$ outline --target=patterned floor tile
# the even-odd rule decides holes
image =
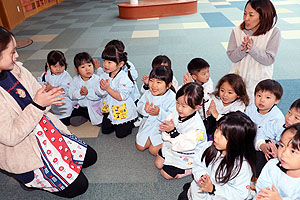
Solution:
[[[159,24],[159,30],[169,30],[180,29],[184,29],[184,27],[182,23],[175,23],[171,24]]]
[[[300,22],[300,17],[292,17],[288,18],[280,18],[283,20],[289,23],[290,24],[299,24]]]
[[[209,28],[209,25],[205,22],[201,22],[195,23],[197,22],[193,22],[189,23],[183,23],[183,28],[186,29],[190,29],[205,28]]]
[[[144,38],[159,37],[159,31],[157,30],[147,30],[143,31],[133,31],[132,36],[132,38]]]
[[[281,31],[282,38],[287,39],[300,39],[300,30],[292,30],[288,31]]]
[[[223,14],[219,12],[216,12],[212,13],[201,13],[201,14],[206,21],[209,26],[212,27],[227,27],[234,26],[234,24],[229,20]]]
[[[52,40],[57,36],[59,35],[57,34],[51,34],[47,35],[35,35],[30,38],[35,42],[48,42]]]

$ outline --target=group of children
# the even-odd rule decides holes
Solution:
[[[138,74],[133,64],[128,59],[124,44],[118,40],[112,40],[105,47],[102,53],[102,65],[85,52],[79,53],[74,57],[75,70],[78,74],[72,79],[66,70],[68,66],[64,55],[60,50],[52,51],[48,54],[44,73],[39,79],[41,84],[46,85],[46,91],[58,86],[64,93],[66,103],[60,106],[52,106],[52,112],[65,124],[78,126],[89,120],[94,125],[101,125],[102,134],[116,133],[117,138],[127,137],[131,133],[139,114],[142,118],[136,137],[136,148],[141,151],[148,149],[151,154],[155,155],[155,166],[159,169],[162,176],[167,179],[174,179],[193,174],[194,180],[184,186],[184,191],[180,194],[179,199],[209,199],[215,196],[232,199],[246,199],[249,195],[251,181],[257,182],[257,199],[268,199],[267,195],[286,195],[297,196],[291,188],[288,194],[281,190],[286,187],[279,182],[282,177],[296,183],[300,181],[300,165],[294,161],[300,158],[300,123],[300,99],[296,100],[291,106],[285,117],[277,106],[283,94],[283,89],[277,81],[268,79],[259,82],[255,88],[253,102],[249,102],[249,98],[243,78],[237,74],[227,74],[220,79],[214,89],[209,71],[210,65],[202,58],[195,58],[190,61],[187,67],[188,71],[184,76],[184,84],[179,86],[173,74],[170,59],[163,54],[153,58],[151,74],[143,76],[142,95],[139,99],[139,92],[136,85]],[[278,165],[277,173],[270,170]]]

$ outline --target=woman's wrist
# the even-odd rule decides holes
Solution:
[[[39,109],[44,111],[44,110],[47,108],[40,105],[33,101],[32,100],[32,104]]]

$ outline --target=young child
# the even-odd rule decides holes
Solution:
[[[136,146],[138,150],[143,151],[149,148],[149,151],[151,154],[156,156],[158,152],[162,145],[161,131],[159,129],[159,125],[166,119],[168,115],[176,109],[175,93],[171,90],[173,74],[171,68],[163,65],[161,65],[152,69],[149,76],[149,89],[143,95],[139,101],[137,107],[140,114],[144,116],[136,136]]]
[[[102,133],[107,134],[111,133],[115,130],[116,137],[121,138],[128,136],[132,132],[132,128],[134,127],[133,123],[137,117],[137,112],[136,107],[132,98],[130,98],[130,95],[134,89],[134,80],[130,78],[129,74],[128,74],[121,69],[127,61],[127,53],[118,51],[118,49],[114,46],[107,46],[102,53],[104,73],[100,75],[100,94],[104,96],[102,111],[104,114],[102,125]]]
[[[92,59],[90,55],[86,52],[82,52],[75,55],[74,60],[75,70],[78,74],[73,79],[70,85],[69,92],[69,96],[72,100],[77,102],[78,107],[73,110],[70,120],[71,125],[75,126],[79,126],[89,120],[92,125],[98,125],[102,123],[103,116],[96,111],[93,106],[101,101],[101,97],[99,94],[100,90],[100,86],[99,84],[100,80],[98,75],[94,74],[94,64]]]
[[[240,25],[235,27],[232,31],[228,45],[227,54],[232,63],[230,73],[236,73],[242,76],[245,81],[247,87],[247,91],[252,103],[255,96],[253,96],[255,87],[258,82],[265,79],[272,79],[273,71],[273,66],[278,50],[281,36],[279,28],[275,27],[277,19],[276,9],[270,0],[248,0],[245,6],[244,13],[244,20]]]
[[[206,119],[206,113],[208,110],[211,100],[211,95],[209,94],[213,93],[214,88],[213,87],[213,83],[210,77],[210,73],[209,70],[210,66],[204,59],[200,58],[193,58],[189,63],[187,67],[188,68],[188,72],[184,75],[184,84],[195,81],[196,82],[202,85],[204,89],[204,96],[202,105],[202,109],[200,109],[200,114],[202,119]]]
[[[235,74],[227,74],[220,79],[216,87],[216,91],[213,94],[211,103],[206,114],[209,116],[206,121],[208,121],[206,129],[209,134],[213,134],[216,127],[216,123],[224,114],[235,111],[240,111],[244,112],[245,108],[249,103],[249,98],[246,91],[246,87],[242,79],[239,75]]]
[[[72,77],[70,75],[66,70],[67,70],[67,64],[66,59],[62,51],[56,50],[52,50],[54,51],[49,52],[47,56],[47,60],[45,66],[45,72],[38,78],[38,82],[42,85],[46,85],[46,90],[47,92],[51,90],[52,88],[57,87],[61,88],[64,93],[62,96],[65,97],[65,103],[59,106],[55,105],[52,105],[50,111],[66,125],[70,125],[70,117],[73,110],[73,104],[71,100],[68,96],[70,82],[72,81]]]
[[[128,60],[127,61],[121,69],[127,73],[128,73],[128,77],[132,77],[130,79],[134,80],[134,90],[130,95],[136,104],[140,97],[140,93],[136,83],[138,77],[138,73],[133,63]],[[125,52],[125,46],[123,42],[119,40],[112,40],[106,44],[105,48],[112,45],[116,47],[120,52]],[[101,75],[102,72],[103,74],[103,70],[100,66],[100,62],[97,66],[96,64],[97,72],[98,73],[96,74]]]
[[[165,55],[159,55],[155,57],[152,62],[152,69],[161,65],[167,66],[171,68],[169,69],[173,69],[171,67],[171,60]],[[142,79],[143,84],[141,90],[142,93],[145,93],[146,90],[149,90],[149,77],[148,75],[144,75]],[[174,88],[176,92],[178,88],[178,82],[175,77],[174,75],[172,81],[172,85]]]
[[[255,151],[253,143],[256,133],[256,127],[249,117],[240,111],[228,113],[218,121],[218,126],[214,134],[214,141],[207,142],[200,151],[196,153],[194,161],[195,162],[195,166],[192,170],[194,180],[193,180],[188,190],[181,193],[179,197],[180,200],[184,197],[189,200],[204,199],[246,199],[250,193],[249,190],[251,177],[255,172]],[[186,184],[184,188],[188,188]]]
[[[267,80],[260,81],[255,88],[254,97],[255,95],[255,102],[250,104],[247,108],[245,112],[257,126],[259,132],[265,126],[274,121],[276,121],[282,125],[284,124],[284,116],[280,110],[276,105],[280,102],[283,92],[282,86],[277,81],[269,79],[265,79]],[[265,140],[267,139],[263,136],[260,136],[255,138],[255,147],[257,151],[256,156],[257,156],[256,167],[256,177],[258,177],[263,167],[267,161],[266,158],[269,158],[269,146]],[[271,138],[269,139],[273,140],[276,138]]]
[[[279,147],[278,148],[278,158],[273,159],[268,162],[263,169],[258,179],[257,184],[258,193],[256,197],[257,200],[261,200],[262,199],[266,200],[285,199],[300,199],[300,186],[299,188],[300,180],[300,123],[297,123],[286,128],[282,134]]]
[[[200,109],[203,96],[203,88],[197,83],[192,82],[186,84],[180,88],[176,94],[176,110],[171,113],[168,117],[159,127],[162,132],[163,146],[156,157],[155,164],[158,169],[159,169],[162,176],[167,179],[181,178],[191,174],[194,163],[193,160],[195,155],[195,151],[201,146],[199,144],[206,142],[207,140],[205,127],[198,111]]]

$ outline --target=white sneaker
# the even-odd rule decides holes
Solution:
[[[139,127],[141,123],[142,119],[141,117],[137,117],[139,118],[134,122],[134,126],[137,127]]]

